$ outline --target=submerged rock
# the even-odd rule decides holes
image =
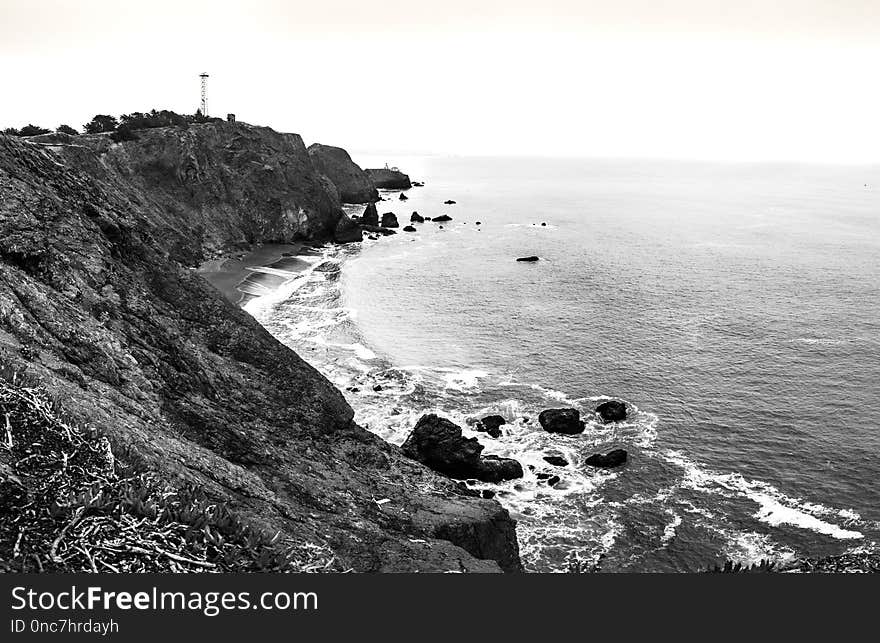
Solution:
[[[383,235],[384,236],[388,236],[396,234],[395,230],[389,228],[376,225],[377,226],[369,225],[361,225],[360,227],[364,230],[370,232]]]
[[[417,230],[416,228],[410,225],[408,225],[403,228],[403,231],[408,232],[416,232]]]
[[[497,438],[501,436],[500,426],[506,424],[506,419],[499,415],[491,415],[483,418],[478,422],[476,423],[475,430],[487,433],[493,438]]]
[[[391,212],[386,212],[388,213],[383,213],[381,221],[381,226],[388,228],[395,228],[399,227],[399,223],[395,214]]]
[[[543,456],[543,459],[548,463],[554,466],[558,466],[563,467],[569,465],[568,461],[564,458],[560,456],[555,455]]]
[[[626,407],[625,403],[615,400],[610,400],[603,403],[596,407],[595,411],[600,417],[604,423],[616,422],[621,421],[626,419],[627,415]]]
[[[541,412],[538,419],[543,429],[548,432],[554,433],[571,434],[575,434],[583,432],[585,428],[584,422],[580,420],[580,413],[577,409],[567,408],[560,409],[548,409]]]
[[[480,456],[484,447],[474,438],[465,438],[460,427],[448,420],[433,414],[428,414],[421,417],[402,446],[403,453],[409,457],[422,463],[434,470],[456,479],[467,479],[471,478],[492,483],[523,476],[522,466],[515,460],[493,456]]]
[[[449,205],[456,204],[456,201],[452,200],[448,200],[444,202],[444,204]]]
[[[445,222],[452,221],[451,217],[445,214],[441,215],[433,218],[433,221],[438,222]]]
[[[535,262],[539,261],[539,257],[537,256],[529,256],[525,257],[521,257],[516,259],[517,262]]]
[[[626,451],[622,449],[616,449],[606,454],[595,454],[586,459],[585,463],[590,466],[605,468],[613,468],[623,465],[627,460],[628,455]]]

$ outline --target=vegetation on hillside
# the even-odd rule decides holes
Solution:
[[[56,404],[38,387],[27,386],[11,374],[0,375],[0,517],[0,572],[287,572],[340,571],[330,550],[311,543],[285,542],[248,524],[220,503],[210,500],[201,490],[191,486],[175,488],[151,474],[137,471],[115,457],[106,439],[65,419]]]

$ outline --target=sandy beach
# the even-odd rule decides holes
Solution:
[[[209,260],[200,265],[197,271],[229,300],[237,305],[242,306],[255,297],[268,293],[290,279],[309,265],[301,256],[317,254],[315,250],[301,242],[292,244],[262,244],[245,253]]]

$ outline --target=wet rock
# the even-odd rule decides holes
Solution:
[[[360,224],[368,226],[379,226],[379,218],[377,209],[375,203],[370,202],[366,207],[360,219]]]
[[[494,483],[523,476],[523,471],[519,462],[508,458],[501,458],[497,456],[481,456],[483,446],[474,438],[465,438],[462,434],[461,428],[450,421],[433,414],[423,415],[402,446],[403,453],[437,471],[453,478],[462,479],[474,478],[481,481]]]
[[[399,200],[403,201],[408,200],[408,197],[403,193],[402,192],[399,196]]]
[[[416,228],[410,225],[408,225],[403,228],[404,233],[405,232],[415,232],[417,231]]]
[[[441,215],[433,218],[433,221],[438,222],[447,222],[452,221],[451,217],[445,214]]]
[[[456,204],[456,201],[452,200],[448,200],[444,202],[444,204],[449,205]]]
[[[417,181],[413,181],[411,182],[413,187],[422,187],[424,186],[424,182]]]
[[[539,257],[537,256],[529,256],[525,257],[521,257],[516,259],[517,262],[535,262],[539,261]]]
[[[524,474],[521,464],[517,460],[491,455],[481,458],[481,465],[478,477],[482,482],[497,483],[506,480],[522,478]]]
[[[421,216],[417,211],[413,211],[410,220],[413,223],[420,223],[425,221],[424,217]]]
[[[381,221],[381,226],[387,228],[395,228],[400,227],[396,215],[392,212],[386,212],[388,213],[383,213]]]
[[[497,438],[501,436],[500,426],[506,424],[506,419],[499,415],[492,415],[482,418],[477,424],[476,422],[475,430],[487,433],[493,438]]]
[[[546,227],[547,226],[546,222],[542,222],[541,225],[542,227]]]
[[[538,419],[543,429],[548,432],[566,434],[577,434],[583,432],[585,428],[584,422],[580,420],[580,413],[577,409],[565,408],[559,409],[548,409],[541,412]]]
[[[477,226],[482,225],[481,221],[476,221],[476,224]]]
[[[373,391],[374,391],[378,392],[383,390],[383,388],[381,384],[377,384],[373,386]]]
[[[586,459],[585,463],[590,466],[604,468],[613,468],[623,465],[627,460],[628,455],[626,451],[622,449],[616,449],[606,454],[595,454]]]
[[[626,419],[627,415],[626,407],[625,403],[615,400],[610,400],[603,403],[596,407],[595,411],[600,417],[604,423],[616,422],[621,421]]]
[[[544,456],[543,459],[548,463],[554,466],[564,467],[568,465],[568,461],[564,458],[560,456],[554,455]]]
[[[495,491],[491,490],[483,490],[481,493],[482,498],[487,499],[491,499],[495,497],[496,493]]]
[[[360,226],[347,215],[342,214],[334,230],[334,240],[338,243],[343,243],[360,242],[363,238],[363,234]]]
[[[559,483],[561,479],[558,475],[554,475],[547,479],[547,484],[550,486],[554,486]]]
[[[392,229],[387,227],[367,225],[361,225],[361,228],[365,231],[383,235],[384,236],[388,236],[396,234],[396,231]]]

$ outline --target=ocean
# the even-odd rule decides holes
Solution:
[[[425,184],[400,194],[386,191],[378,212],[394,212],[405,226],[413,210],[430,217],[448,213],[453,222],[416,224],[418,231],[324,250],[272,294],[250,301],[245,307],[277,337],[307,359],[344,392],[361,425],[399,445],[423,413],[434,412],[452,419],[486,446],[484,453],[516,458],[527,467],[524,479],[485,485],[517,520],[522,558],[529,571],[702,571],[728,559],[741,562],[779,561],[875,549],[880,538],[880,228],[880,167],[523,158],[354,157],[365,168],[394,164]],[[584,434],[569,436],[545,433],[536,417],[545,408],[576,407],[586,414],[606,398],[625,400],[631,409],[626,423],[603,425],[591,419]],[[585,457],[615,448],[628,450],[626,466],[604,471],[584,465]],[[499,439],[472,431],[466,420],[497,412],[508,420]],[[556,468],[542,459],[547,454],[563,455],[570,465]],[[554,488],[538,477],[543,473],[561,476]],[[535,264],[514,261],[527,254],[541,257]]]

